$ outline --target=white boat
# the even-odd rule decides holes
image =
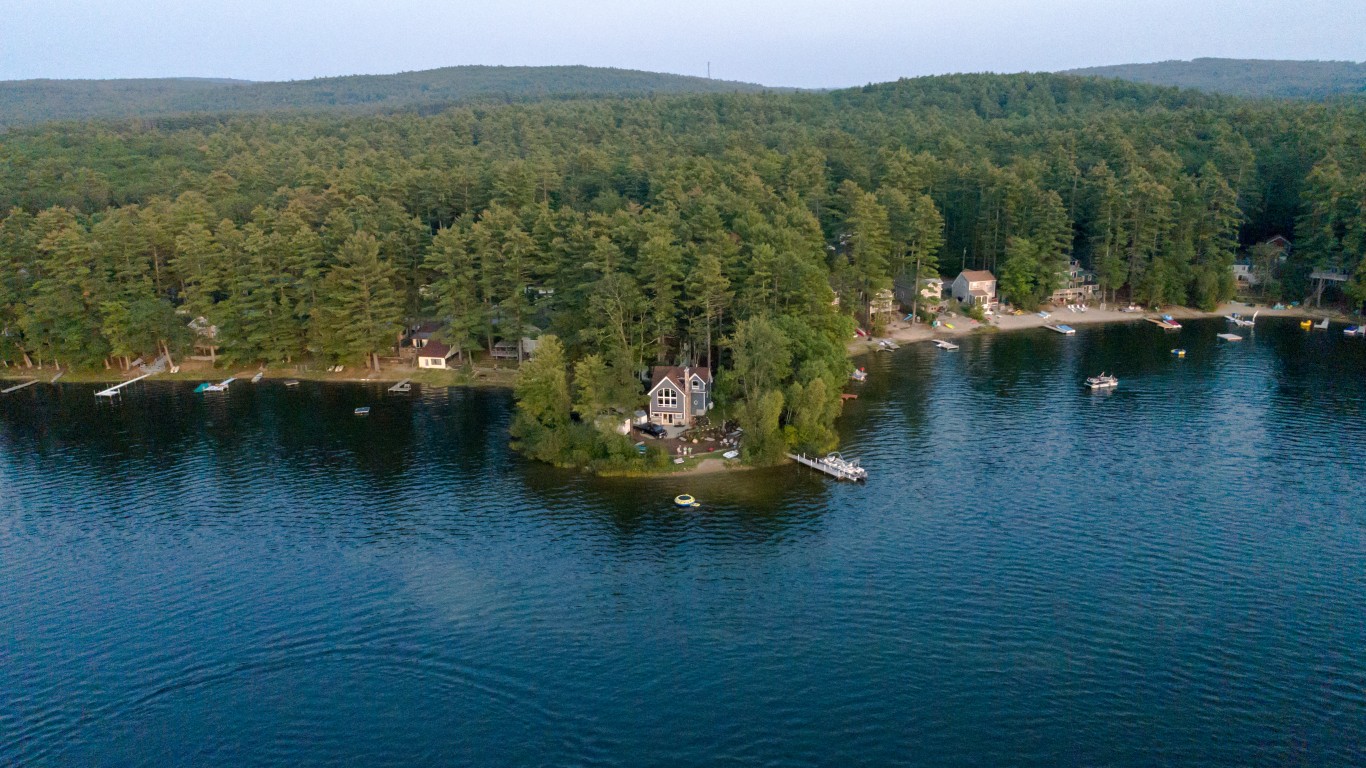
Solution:
[[[1366,326],[1350,326],[1342,331],[1346,337],[1366,337]]]
[[[364,416],[369,414],[372,408],[366,406],[354,408],[354,414],[358,416]]]
[[[284,386],[289,387],[297,387],[301,383],[297,380],[289,380],[284,382]]]
[[[1244,317],[1238,313],[1233,313],[1224,318],[1238,327],[1253,327],[1257,316],[1259,309],[1250,319]]]
[[[866,381],[867,377],[866,371],[862,368],[858,368],[849,376],[853,381],[860,382]]]
[[[1327,330],[1329,326],[1329,318],[1325,317],[1320,322],[1313,325],[1314,330]]]
[[[1119,384],[1117,377],[1103,373],[1098,376],[1089,377],[1086,381],[1086,385],[1092,390],[1109,389],[1115,388]]]
[[[255,374],[251,379],[251,383],[256,384],[262,380],[264,376],[264,372],[262,371]]]

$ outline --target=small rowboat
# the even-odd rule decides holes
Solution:
[[[674,501],[675,505],[679,507],[689,508],[700,507],[700,504],[691,495],[683,494],[675,497]]]

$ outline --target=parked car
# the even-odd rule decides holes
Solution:
[[[634,429],[640,433],[648,435],[657,439],[661,439],[665,437],[667,433],[663,426],[649,422],[646,423],[634,425]]]

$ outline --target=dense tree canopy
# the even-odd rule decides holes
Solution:
[[[436,318],[444,340],[463,352],[546,330],[558,336],[571,381],[563,408],[586,418],[634,406],[636,376],[651,363],[712,364],[740,419],[759,431],[786,430],[788,445],[828,446],[844,370],[841,349],[872,295],[901,279],[973,268],[996,270],[1006,299],[1028,306],[1045,298],[1072,258],[1095,270],[1106,293],[1149,303],[1214,304],[1231,295],[1234,256],[1273,234],[1293,235],[1297,245],[1280,278],[1288,295],[1305,296],[1310,268],[1335,265],[1358,275],[1348,290],[1366,299],[1366,107],[1354,101],[1325,104],[1253,102],[1118,82],[1043,75],[920,78],[828,94],[727,94],[457,107],[431,115],[198,117],[115,123],[62,124],[8,132],[0,148],[0,359],[95,364],[184,347],[188,321],[201,316],[217,328],[220,354],[237,361],[285,362],[301,357],[366,363],[393,343],[404,320]],[[780,373],[753,357],[781,351],[789,361]]]

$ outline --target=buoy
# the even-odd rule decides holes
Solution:
[[[1171,353],[1179,358],[1184,358],[1186,355],[1186,350],[1183,348],[1176,348],[1171,350]]]
[[[685,494],[677,496],[674,500],[676,506],[683,507],[695,507],[700,505],[691,495]]]

